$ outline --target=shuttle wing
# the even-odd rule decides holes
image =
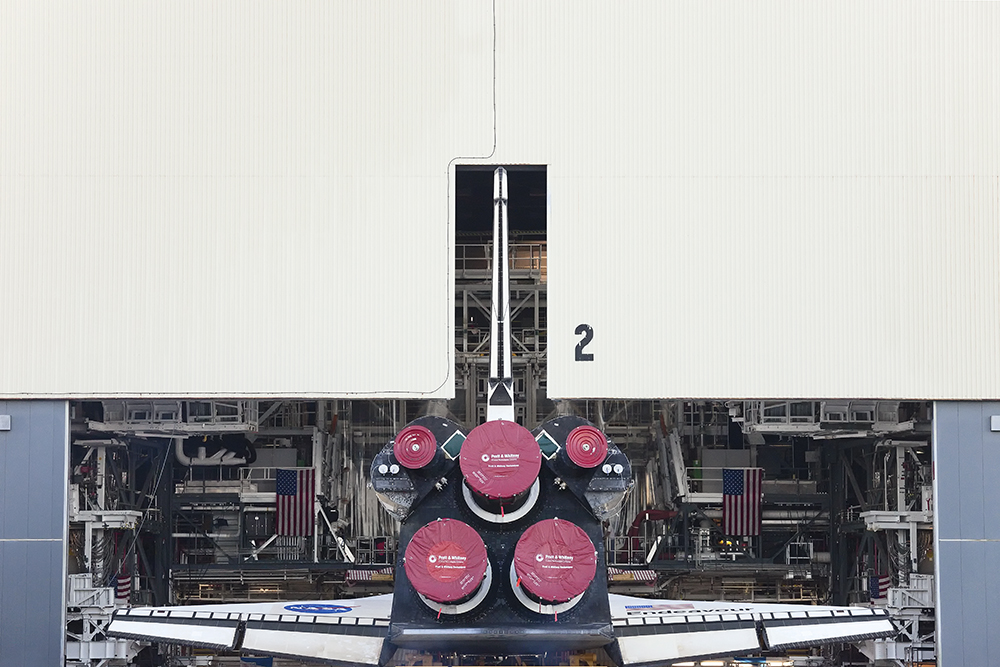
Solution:
[[[760,651],[820,645],[826,643],[855,641],[892,635],[895,631],[886,611],[881,609],[779,604],[754,604],[646,599],[609,594],[613,627],[623,667],[651,667],[670,663],[676,660],[743,655]]]
[[[116,612],[107,633],[114,636],[226,650],[241,650],[249,653],[300,658],[344,665],[378,665],[385,644],[392,602],[392,594],[345,600],[185,606],[161,608],[135,608]]]

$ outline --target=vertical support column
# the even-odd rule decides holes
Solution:
[[[846,605],[849,601],[850,577],[850,555],[842,527],[846,505],[846,461],[842,444],[833,442],[829,442],[824,445],[823,454],[830,473],[830,529],[831,561],[831,583],[832,603],[838,605]]]
[[[942,665],[989,664],[991,657],[1000,654],[1000,638],[996,631],[1000,624],[1000,572],[995,565],[1000,559],[1000,486],[997,481],[1000,470],[1000,432],[991,431],[991,417],[1000,415],[1000,402],[935,402],[933,422],[935,576],[937,607],[937,662]]]
[[[168,445],[163,455],[167,458],[162,463],[162,480],[157,490],[157,503],[161,512],[162,520],[159,525],[159,533],[155,536],[156,552],[154,558],[154,567],[155,583],[152,587],[155,605],[173,604],[171,581],[171,567],[174,557],[174,546],[172,525],[173,521],[173,469],[175,461],[174,448]]]
[[[340,485],[341,481],[341,467],[340,462],[343,449],[345,426],[350,425],[350,418],[346,419],[344,425],[339,424],[342,405],[339,400],[333,400],[332,405],[332,413],[330,430],[331,446],[330,460],[332,464],[328,497],[333,506],[339,508],[339,500],[341,493]],[[350,402],[345,404],[350,408]]]
[[[462,293],[462,353],[468,353],[468,327],[469,319],[468,296],[468,290],[463,288]]]
[[[905,466],[906,450],[905,446],[896,444],[895,449],[895,477],[896,495],[895,510],[898,512],[905,512],[909,509],[906,504],[906,479]]]
[[[536,368],[534,359],[530,359],[524,366],[525,400],[525,409],[524,426],[529,429],[533,429],[538,425],[537,416],[537,386],[538,379],[536,375]]]
[[[899,575],[898,587],[906,587],[910,585],[909,575],[916,571],[916,523],[910,523],[909,527],[896,531],[897,545],[902,551],[903,547],[910,556],[903,560],[905,556],[901,553],[897,556]],[[905,468],[906,452],[905,445],[895,444],[895,464],[894,468],[896,492],[895,507],[897,512],[903,513],[908,511],[906,500],[906,472]]]
[[[324,433],[320,430],[318,419],[317,426],[313,428],[312,443],[313,448],[312,457],[312,463],[316,482],[313,487],[313,552],[312,556],[313,562],[319,562],[319,547],[321,534],[319,516],[320,506],[318,495],[323,489],[323,467]]]
[[[24,665],[55,665],[64,663],[65,642],[68,533],[69,407],[66,401],[0,401],[0,502],[0,667],[20,667]]]

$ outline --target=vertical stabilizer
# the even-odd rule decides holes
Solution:
[[[491,353],[487,411],[487,421],[502,419],[515,422],[512,378],[509,321],[510,315],[508,269],[507,175],[505,169],[498,167],[494,174],[494,225],[491,324]]]

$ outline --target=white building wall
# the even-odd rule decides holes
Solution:
[[[506,2],[498,24],[498,161],[543,162],[549,164],[549,395],[568,397],[838,397],[963,398],[1000,396],[1000,56],[999,4],[874,2],[651,3]],[[593,326],[592,361],[574,361],[580,323]]]
[[[5,3],[0,18],[0,86],[16,93],[0,98],[0,280],[13,326],[0,330],[1,394],[447,395],[452,391],[450,164],[478,162],[547,164],[549,198],[549,396],[987,398],[1000,396],[1000,266],[1000,5],[993,3],[672,3],[528,2],[348,3],[105,4],[98,11],[68,2]],[[592,361],[573,361],[582,323],[593,326]]]
[[[458,156],[488,155],[493,149],[492,7],[485,3],[169,2],[108,2],[89,4],[58,0],[20,0],[0,4],[0,290],[3,294],[0,336],[0,396],[149,394],[342,396],[347,395],[446,396],[452,394],[453,303],[449,165]]]

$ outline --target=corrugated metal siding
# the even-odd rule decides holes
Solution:
[[[0,284],[4,325],[0,330],[0,395],[220,394],[227,395],[449,395],[453,394],[450,163],[459,156],[489,155],[493,147],[492,8],[489,3],[314,2],[106,3],[90,5],[58,0],[21,0],[0,5],[0,247]]]
[[[1000,112],[1000,5],[992,3],[677,3],[505,2],[498,19],[498,159],[549,164],[549,395],[565,397],[854,397],[955,398],[1000,396]],[[592,362],[573,361],[581,322],[593,326]]]
[[[66,606],[65,601],[67,542],[67,496],[69,453],[69,424],[67,403],[51,401],[0,401],[0,415],[11,416],[11,430],[0,432],[0,667],[20,667],[24,665],[54,665],[63,663]]]
[[[1000,398],[1000,113],[1000,6],[994,3],[695,3],[503,2],[465,2],[104,4],[100,12],[71,2],[4,3],[0,19],[0,136],[0,284],[4,292],[0,393],[25,394],[448,395],[452,390],[449,162],[547,163],[549,198],[549,396],[570,396]],[[581,322],[594,326],[593,362],[573,362]],[[493,155],[493,20],[496,24],[496,150]]]

